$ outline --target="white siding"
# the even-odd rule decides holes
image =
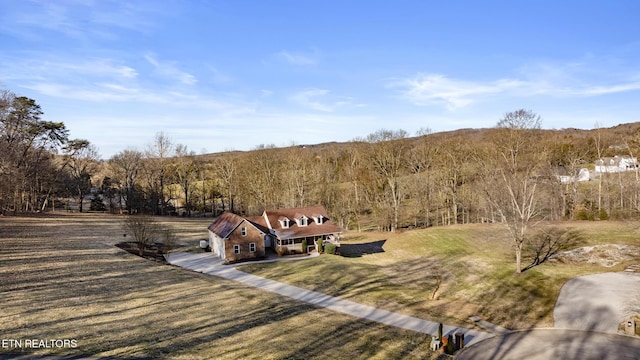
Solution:
[[[211,249],[211,251],[219,257],[223,259],[225,258],[225,256],[224,239],[221,238],[217,235],[210,231],[209,232],[209,245]]]

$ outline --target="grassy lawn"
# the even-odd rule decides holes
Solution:
[[[474,224],[407,231],[402,233],[350,233],[343,237],[343,257],[326,255],[306,261],[243,265],[241,270],[354,301],[422,318],[469,327],[474,325],[467,319],[473,315],[479,315],[489,321],[511,329],[553,326],[553,307],[562,286],[568,279],[585,274],[622,270],[629,262],[608,268],[592,264],[545,263],[520,274],[515,274],[515,262],[510,241],[504,228],[499,225]],[[638,224],[620,221],[559,223],[557,226],[575,229],[582,233],[585,245],[605,244],[610,243],[640,245]],[[377,247],[379,251],[365,251]]]
[[[123,358],[236,359],[299,359],[351,358],[356,359],[416,359],[433,357],[428,348],[427,336],[357,319],[215,277],[195,273],[139,258],[112,245],[123,240],[119,217],[100,215],[60,215],[53,216],[23,217],[0,217],[0,334],[1,339],[76,339],[77,349],[0,349],[0,357],[24,354],[86,355]],[[177,231],[185,249],[194,249],[199,239],[205,238],[210,219],[193,220],[172,218],[161,219]],[[324,256],[316,263],[304,262],[317,271],[327,269],[327,280],[332,280],[335,272],[346,273],[349,268],[378,267],[374,259],[367,256],[352,259]],[[327,289],[344,296],[378,287],[358,269],[349,281],[357,287],[340,289],[335,284],[327,285]],[[400,276],[389,276],[386,296],[392,297],[409,282]],[[421,285],[407,290],[413,297],[420,292]],[[424,269],[422,263],[409,261],[407,266]],[[266,270],[275,274],[283,267]]]

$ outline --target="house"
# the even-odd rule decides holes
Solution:
[[[266,210],[262,215],[263,223],[269,230],[273,241],[272,246],[278,252],[286,249],[287,252],[303,252],[303,242],[307,243],[307,252],[317,249],[318,242],[322,241],[323,244],[332,243],[339,246],[339,236],[341,232],[340,228],[335,225],[328,216],[326,210],[321,206],[313,206],[315,207],[295,208],[290,208],[274,210]]]
[[[213,221],[208,228],[209,234],[209,246],[214,254],[228,262],[235,262],[243,260],[257,259],[264,258],[265,254],[265,238],[267,234],[263,228],[247,219],[235,214],[228,212],[224,212]]]
[[[559,180],[562,184],[567,184],[577,182],[582,182],[590,180],[590,174],[588,168],[580,168],[575,176],[564,167],[558,167],[556,170],[557,175],[556,175]]]
[[[339,245],[339,237],[341,230],[330,220],[324,207],[320,206],[311,207],[265,210],[261,216],[243,217],[229,212],[225,212],[215,219],[208,228],[209,232],[209,246],[216,255],[228,262],[263,258],[269,248],[279,253],[304,253],[303,243],[307,244],[306,253],[315,250],[319,242]]]
[[[618,156],[602,158],[596,161],[595,168],[595,173],[612,173],[628,171],[633,171],[639,168],[639,165],[637,161],[637,158],[624,155],[625,156]]]

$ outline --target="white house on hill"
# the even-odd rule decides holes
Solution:
[[[638,169],[639,165],[637,161],[637,158],[628,156],[619,156],[603,158],[596,161],[595,168],[595,173],[613,173],[629,171],[633,171]]]

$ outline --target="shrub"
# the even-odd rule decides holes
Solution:
[[[599,219],[602,220],[609,220],[609,216],[606,210],[602,209],[601,209],[599,213]]]
[[[277,247],[276,249],[276,253],[280,256],[285,256],[289,253],[287,248],[285,247]]]
[[[306,254],[308,249],[308,245],[306,239],[303,239],[301,245],[302,249],[302,253],[305,254]]]
[[[336,253],[337,246],[334,244],[327,244],[324,249],[325,253],[333,255],[337,254]]]
[[[317,249],[318,253],[322,253],[323,251],[323,241],[322,239],[318,239],[316,240],[317,244]]]
[[[90,207],[90,211],[106,211],[106,207],[102,199],[98,194],[94,194],[91,200]]]
[[[576,220],[589,220],[589,214],[586,209],[581,209],[577,212],[576,216]]]

